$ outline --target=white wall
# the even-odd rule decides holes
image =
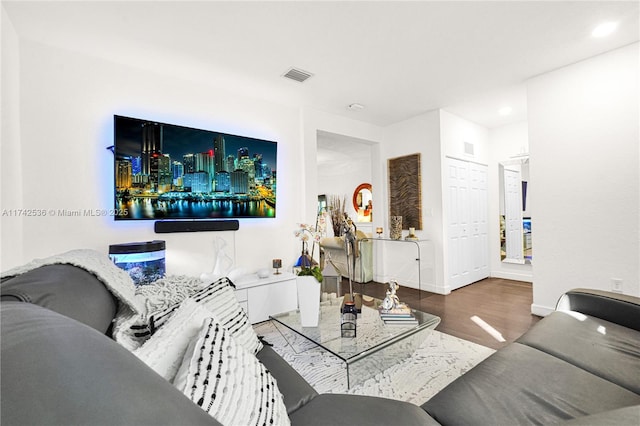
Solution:
[[[536,183],[531,188],[532,216],[536,221],[533,239],[535,270],[533,312],[543,314],[552,309],[561,293],[576,286],[610,290],[612,277],[622,279],[625,294],[640,295],[639,253],[640,249],[640,182],[638,64],[638,43],[538,76],[528,82],[528,111],[531,175],[531,181]]]
[[[11,129],[12,139],[2,141],[12,153],[23,152],[14,167],[2,170],[2,183],[14,182],[16,194],[22,191],[22,199],[2,189],[3,208],[74,209],[110,209],[113,204],[113,155],[105,148],[113,143],[113,115],[118,114],[278,141],[278,202],[276,219],[242,219],[239,232],[209,232],[178,234],[153,234],[153,221],[117,223],[110,217],[65,217],[53,216],[24,218],[22,227],[19,220],[3,220],[3,227],[15,230],[14,240],[7,239],[3,229],[2,241],[17,248],[10,255],[2,251],[2,269],[30,260],[76,248],[91,248],[107,253],[109,244],[156,239],[167,240],[167,273],[198,275],[213,268],[213,242],[216,237],[225,237],[236,257],[236,264],[250,271],[270,266],[272,258],[282,258],[285,268],[295,261],[297,245],[293,233],[295,223],[301,222],[303,209],[298,194],[304,193],[304,170],[301,166],[300,112],[296,109],[238,96],[227,90],[175,78],[148,70],[143,70],[27,41],[20,41],[20,129]],[[3,89],[9,85],[3,73]]]
[[[468,161],[473,161],[482,164],[487,164],[489,160],[489,144],[488,129],[449,112],[445,110],[441,110],[441,133],[442,155],[443,159],[448,156]],[[473,145],[474,149],[473,155],[465,154],[465,142]]]
[[[440,111],[432,111],[408,120],[391,125],[384,129],[385,142],[382,146],[382,158],[381,167],[384,172],[384,208],[385,218],[381,225],[387,238],[389,234],[388,177],[387,159],[421,153],[421,176],[422,230],[416,230],[416,235],[421,239],[430,240],[432,244],[431,250],[421,256],[432,266],[423,272],[422,280],[428,284],[421,289],[444,294],[446,293],[444,278],[444,263],[442,249],[443,239],[442,220],[442,199],[440,141]],[[387,257],[396,254],[406,257],[415,256],[415,247],[402,248],[398,245],[385,244],[386,250],[382,255]],[[384,279],[397,274],[389,268],[388,270],[375,271]]]
[[[499,168],[499,162],[508,160],[512,157],[520,154],[529,152],[528,129],[528,123],[525,121],[489,130],[490,150],[489,173],[488,184],[490,189],[489,194],[489,245],[491,276],[501,278],[532,282],[533,278],[532,264],[522,264],[502,263],[500,256],[500,234],[499,217],[500,213]],[[536,219],[532,217],[532,228],[535,229]],[[534,245],[533,252],[535,257],[536,249]],[[531,206],[529,199],[526,205]]]
[[[2,212],[0,224],[0,233],[2,237],[0,247],[0,269],[4,270],[5,262],[9,265],[14,265],[19,263],[21,259],[22,246],[21,229],[23,225],[23,218],[10,216],[12,207],[22,205],[22,177],[20,166],[22,153],[20,144],[14,142],[20,140],[20,73],[19,43],[17,35],[3,8],[1,12],[2,38],[1,87],[0,91],[2,128],[0,136],[2,141],[0,149],[1,162],[0,167],[2,172],[0,208]]]

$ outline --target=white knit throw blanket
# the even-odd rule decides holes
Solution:
[[[135,285],[127,272],[121,269],[114,264],[109,257],[97,251],[89,249],[77,249],[63,253],[40,259],[35,259],[28,263],[11,269],[2,273],[1,278],[16,276],[23,274],[39,267],[56,264],[69,264],[82,268],[95,275],[112,293],[120,302],[126,305],[134,312],[139,313],[143,313],[145,308],[143,300],[135,295],[136,290]]]
[[[146,312],[150,314],[156,311],[162,310],[178,304],[195,293],[203,287],[204,283],[198,278],[186,276],[167,276],[148,285],[141,286],[136,289],[136,296],[143,300],[146,308]]]
[[[1,273],[2,278],[20,275],[40,267],[55,264],[70,264],[86,270],[96,276],[120,302],[114,321],[113,338],[132,351],[142,343],[131,336],[129,327],[133,324],[144,322],[150,314],[178,304],[199,290],[206,284],[198,278],[186,276],[167,276],[148,285],[136,287],[128,273],[115,265],[108,256],[96,251],[88,249],[79,249],[41,259],[35,259],[28,263]]]

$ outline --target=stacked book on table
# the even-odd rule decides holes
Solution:
[[[386,325],[418,325],[418,321],[413,314],[410,308],[406,305],[402,305],[391,309],[387,309],[379,308],[380,317]]]

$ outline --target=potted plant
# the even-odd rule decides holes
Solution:
[[[315,265],[316,266],[306,267],[301,267],[297,275],[300,276],[312,276],[320,283],[322,282],[323,278],[322,272],[319,266]]]
[[[299,224],[299,228],[295,232],[295,236],[301,240],[302,244],[302,248],[301,255],[294,266],[298,270],[296,281],[298,297],[298,304],[300,313],[301,323],[302,327],[317,327],[319,320],[319,313],[321,286],[323,276],[320,268],[313,258],[316,243],[320,240],[322,233],[318,231],[318,227],[313,228],[305,224]],[[308,247],[309,241],[312,245],[311,255],[309,255]]]

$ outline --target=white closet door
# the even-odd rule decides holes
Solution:
[[[462,286],[468,281],[470,272],[470,258],[471,252],[469,236],[469,216],[470,208],[468,174],[468,164],[458,160],[448,159],[448,180],[447,184],[448,190],[448,261],[449,271],[448,275],[449,285],[452,289]]]
[[[447,158],[447,199],[448,206],[447,219],[447,252],[448,262],[447,285],[453,290],[484,278],[488,276],[487,174],[488,167],[455,159]]]
[[[473,163],[469,163],[470,177],[470,196],[471,200],[470,217],[471,261],[471,283],[482,279],[488,277],[489,273],[488,234],[488,205],[487,182],[487,166],[480,165]]]

